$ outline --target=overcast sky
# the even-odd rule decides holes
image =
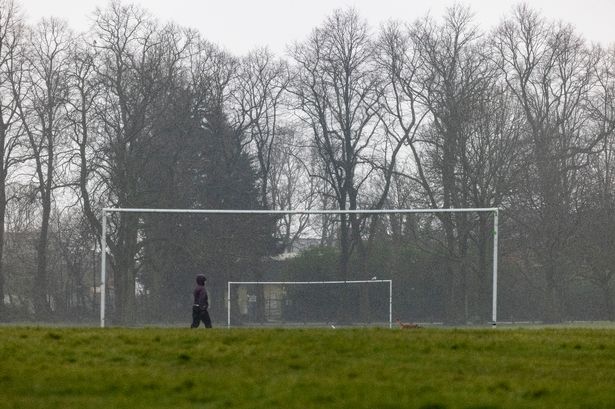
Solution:
[[[278,53],[285,53],[287,44],[305,38],[333,9],[354,6],[373,26],[392,18],[412,21],[429,13],[438,18],[448,6],[455,3],[450,0],[216,0],[136,0],[131,2],[139,4],[163,21],[173,21],[181,25],[196,28],[209,40],[223,46],[233,53],[241,54],[257,46],[266,46]],[[615,0],[531,0],[525,2],[548,17],[573,23],[588,40],[608,45],[615,43]],[[29,22],[34,22],[44,16],[56,16],[68,20],[71,27],[77,31],[85,30],[90,26],[92,13],[97,6],[106,7],[108,0],[15,0],[21,4]],[[460,3],[469,4],[476,16],[476,21],[485,29],[493,27],[520,1],[514,0],[467,0]]]

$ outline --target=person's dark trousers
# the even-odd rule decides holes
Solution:
[[[207,309],[200,310],[202,309],[200,307],[195,305],[192,310],[192,321],[191,328],[196,328],[200,325],[200,321],[202,321],[206,328],[212,328],[211,320],[209,315]]]

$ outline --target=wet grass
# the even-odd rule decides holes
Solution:
[[[423,329],[411,331],[380,329],[311,329],[307,330],[255,329],[212,330],[156,329],[80,329],[4,327],[0,330],[0,408],[387,408],[454,409],[555,408],[615,408],[615,330],[593,329],[472,330]]]

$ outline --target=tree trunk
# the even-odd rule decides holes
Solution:
[[[611,294],[611,290],[609,284],[610,280],[606,280],[606,283],[602,287],[602,291],[604,299],[606,312],[607,314],[607,319],[611,321],[615,321],[615,307],[613,303],[613,299]]]
[[[347,214],[340,214],[340,246],[339,265],[340,279],[344,281],[348,280],[350,275],[350,243],[348,218]],[[343,292],[341,297],[340,308],[338,312],[338,321],[341,323],[348,323],[350,320],[351,314],[349,310],[351,302],[347,293]]]
[[[136,252],[138,228],[134,215],[127,215],[123,213],[120,216],[120,231],[118,235],[117,258],[116,269],[114,269],[115,305],[116,320],[120,324],[133,324],[136,318],[135,279],[136,268],[134,256]]]
[[[51,195],[49,190],[43,193],[42,208],[42,213],[41,228],[37,245],[37,268],[34,286],[35,313],[39,319],[49,319],[51,311],[48,299],[47,261],[48,239],[48,235],[51,206]]]
[[[556,268],[554,260],[548,260],[546,266],[547,271],[546,274],[546,283],[547,287],[545,293],[545,305],[544,318],[546,323],[556,323],[561,322],[561,310],[559,300],[558,284],[556,279],[557,275],[555,270]]]
[[[0,321],[5,320],[5,306],[4,302],[5,296],[5,279],[4,266],[3,262],[5,233],[5,225],[6,207],[7,203],[6,198],[6,175],[4,171],[4,154],[0,158],[0,177]],[[1,146],[4,146],[4,131],[0,129],[0,142]]]
[[[455,324],[460,322],[463,310],[463,306],[460,301],[461,297],[459,276],[455,260],[455,234],[450,215],[444,215],[444,225],[447,249],[446,260],[445,293],[444,307],[445,315],[444,320],[448,323]]]
[[[4,301],[5,297],[5,277],[3,261],[3,256],[4,244],[5,234],[4,236],[5,228],[6,198],[4,178],[1,178],[0,181],[0,322],[6,320],[5,311],[5,305]]]
[[[485,322],[490,321],[490,308],[489,308],[491,281],[489,277],[488,253],[490,240],[493,236],[492,231],[489,227],[486,214],[480,213],[479,218],[478,257],[478,264],[476,272],[476,287],[477,291],[476,304],[476,313],[479,319]]]

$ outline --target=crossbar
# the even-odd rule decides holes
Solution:
[[[168,213],[201,214],[226,214],[237,215],[241,214],[256,215],[262,215],[275,214],[279,215],[306,214],[390,214],[429,213],[466,213],[489,212],[491,213],[498,212],[499,208],[479,208],[421,209],[371,209],[363,210],[359,209],[351,210],[254,210],[232,209],[165,209],[143,208],[102,208],[103,212],[112,213]]]

